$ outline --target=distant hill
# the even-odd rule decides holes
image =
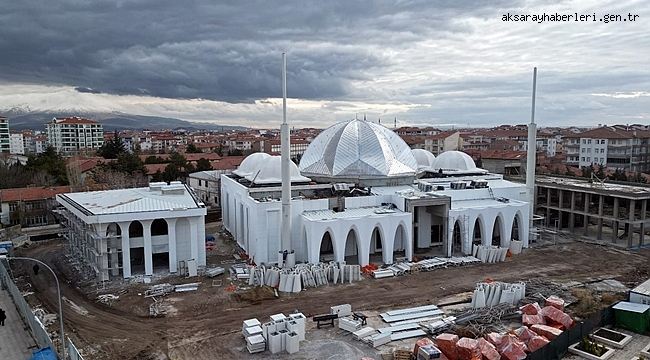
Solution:
[[[25,112],[13,109],[5,112],[0,111],[0,115],[10,117],[9,126],[11,130],[22,130],[26,129],[37,130],[45,130],[45,124],[50,121],[55,117],[74,116],[78,116],[101,122],[105,131],[138,130],[147,129],[151,130],[170,129],[183,129],[191,131],[200,130],[218,130],[245,129],[244,127],[236,126],[222,125],[211,123],[198,123],[172,118],[114,113],[43,112]]]

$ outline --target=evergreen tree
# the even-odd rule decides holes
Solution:
[[[213,170],[212,165],[211,167],[210,161],[204,158],[200,158],[197,162],[196,171],[206,171]]]
[[[40,172],[44,172],[55,178],[58,185],[67,185],[69,182],[67,176],[67,171],[65,159],[59,154],[56,151],[53,146],[48,146],[44,152],[36,155],[29,155],[25,168],[35,174]]]
[[[573,172],[569,166],[567,166],[566,169],[565,176],[575,177],[575,173]]]
[[[160,169],[157,169],[155,173],[152,176],[152,182],[160,182],[164,181],[163,173],[162,173]]]
[[[186,153],[200,153],[204,152],[202,150],[197,148],[193,143],[191,143],[187,146],[186,151]]]
[[[177,165],[170,163],[165,168],[164,172],[162,173],[163,181],[168,182],[175,181],[179,179],[181,175],[181,172]]]
[[[629,181],[637,183],[647,183],[647,179],[640,173],[642,172],[636,172],[629,180]]]
[[[604,171],[604,167],[603,165],[599,165],[598,169],[595,174],[598,178],[599,179],[604,180],[606,176],[605,175]]]
[[[98,155],[103,157],[107,159],[115,159],[121,154],[127,152],[125,144],[122,141],[117,130],[115,130],[113,139],[104,143],[97,151]]]

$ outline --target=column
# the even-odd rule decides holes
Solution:
[[[574,234],[575,212],[574,214],[575,208],[575,192],[571,190],[571,202],[570,206],[571,210],[569,216],[569,231]]]
[[[619,199],[618,197],[614,197],[613,219],[614,219],[612,223],[612,243],[616,243],[618,239],[618,227],[619,205]]]
[[[549,188],[547,188],[547,194],[546,213],[546,226],[549,227],[553,226],[555,224],[551,224],[550,221],[550,214],[551,194],[551,189]]]
[[[152,247],[151,230],[151,225],[154,220],[139,220],[142,224],[143,228],[144,248],[145,271],[145,275],[149,276],[153,274]]]
[[[190,225],[190,252],[191,258],[196,260],[198,265],[198,238],[197,240],[198,234],[198,219],[195,217],[188,218]]]
[[[130,243],[129,230],[130,222],[122,222],[117,224],[120,226],[122,235],[121,239],[122,243],[122,251],[123,273],[123,278],[131,278],[131,270]]]
[[[629,200],[628,201],[629,219],[628,234],[628,247],[632,247],[633,245],[634,232],[635,210],[635,200],[631,199]]]
[[[598,219],[597,238],[598,240],[602,240],[602,233],[603,217],[604,199],[603,195],[599,195],[599,200]]]
[[[166,219],[168,226],[168,247],[169,265],[169,269],[170,273],[175,273],[179,270],[177,268],[178,264],[177,255],[176,232],[175,226],[176,224],[177,218],[169,218]]]
[[[587,193],[583,193],[584,199],[584,214],[585,212],[584,219],[584,236],[588,236],[589,218],[588,216],[589,212],[590,198],[591,194]]]
[[[640,236],[639,245],[640,247],[644,245],[645,227],[646,211],[647,203],[647,199],[643,199],[645,200],[642,200],[641,213],[641,219],[642,221],[640,225]]]
[[[561,230],[563,226],[562,227],[563,213],[562,211],[563,207],[563,198],[564,190],[558,190],[559,194],[558,195],[558,230]]]

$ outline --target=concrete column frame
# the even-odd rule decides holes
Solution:
[[[619,199],[620,198],[616,197],[614,198],[613,219],[614,219],[612,223],[612,243],[616,243],[618,239],[618,227],[619,205]]]
[[[551,194],[551,189],[549,188],[547,188],[547,194],[546,213],[546,226],[549,227],[553,225],[553,224],[550,223],[550,214]]]
[[[603,216],[604,201],[604,197],[603,195],[599,195],[599,201],[598,220],[597,239],[602,241],[602,236]]]
[[[635,211],[635,207],[636,205],[635,200],[631,199],[628,202],[629,223],[628,228],[628,247],[633,247],[634,231]]]
[[[570,203],[571,210],[569,218],[569,229],[571,233],[574,233],[575,221],[575,192],[571,190],[571,205]]]
[[[639,246],[643,246],[644,245],[645,229],[645,224],[647,205],[647,199],[643,199],[645,200],[642,200],[641,215],[641,219],[642,221],[640,225],[640,237]]]
[[[558,230],[561,230],[563,226],[563,218],[562,214],[564,195],[564,190],[559,189],[561,190],[558,190],[559,193],[558,198]]]
[[[590,198],[590,194],[586,193],[583,193],[584,199],[584,214],[585,212],[584,219],[584,236],[588,236],[589,220],[589,215],[588,217],[589,212]]]

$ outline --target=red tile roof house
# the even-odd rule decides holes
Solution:
[[[60,186],[58,187],[34,187],[7,189],[0,190],[1,208],[0,218],[3,225],[16,225],[20,224],[24,227],[29,227],[56,224],[52,211],[56,204],[55,195],[59,194],[72,192],[69,186]]]

